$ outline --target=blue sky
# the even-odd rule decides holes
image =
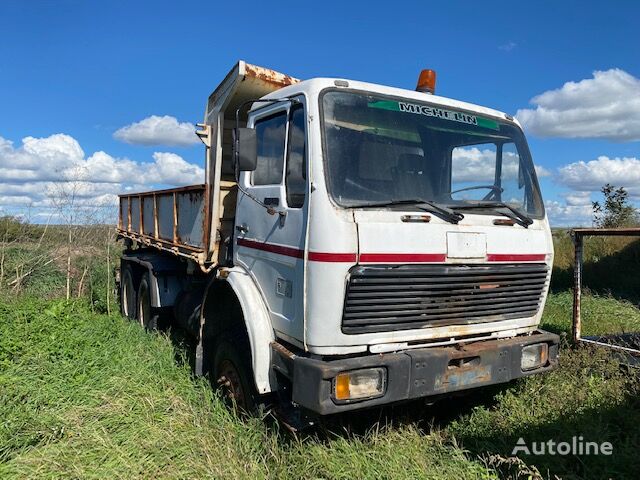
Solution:
[[[201,121],[207,96],[239,58],[302,78],[336,76],[413,89],[420,68],[437,69],[439,94],[503,110],[523,118],[535,162],[549,173],[540,180],[553,224],[589,223],[588,200],[597,198],[597,186],[609,181],[625,186],[640,199],[640,62],[637,26],[640,4],[629,0],[609,4],[595,1],[465,2],[259,2],[217,2],[31,1],[3,0],[0,9],[0,209],[12,213],[30,203],[43,212],[48,208],[44,192],[70,164],[95,165],[102,176],[82,178],[97,186],[82,193],[91,201],[108,201],[121,189],[189,182],[200,170],[188,164],[202,165],[203,151],[200,144],[176,145],[185,142],[167,132],[181,123]],[[114,135],[117,130],[153,116],[176,118],[147,120],[147,137]],[[532,98],[551,91],[532,105]]]

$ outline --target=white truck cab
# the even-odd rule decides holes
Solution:
[[[200,368],[226,385],[230,396],[247,406],[262,394],[286,390],[293,404],[320,415],[438,395],[505,381],[555,368],[557,363],[558,337],[538,329],[549,285],[553,255],[552,241],[534,165],[522,130],[516,119],[498,111],[434,95],[435,73],[423,71],[417,92],[345,79],[321,78],[303,81],[240,62],[210,97],[200,135],[207,150],[207,176],[205,185],[121,197],[119,233],[128,242],[122,265],[123,312],[149,326],[153,312],[168,312],[199,339]],[[139,291],[144,276],[149,293]]]

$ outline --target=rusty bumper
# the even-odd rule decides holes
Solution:
[[[327,361],[294,355],[284,358],[282,350],[277,348],[273,350],[275,362],[280,366],[279,370],[286,369],[293,384],[292,398],[294,402],[319,414],[323,415],[445,394],[509,381],[514,379],[547,371],[557,366],[559,336],[539,330],[530,335],[504,339],[474,342],[458,346],[413,349],[395,353],[354,357]],[[378,398],[347,402],[335,402],[332,395],[332,380],[340,372],[381,366],[386,369],[386,381],[384,394]],[[548,346],[548,360],[542,367],[526,371],[521,370],[522,347],[545,342]]]

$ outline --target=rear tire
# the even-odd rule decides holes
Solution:
[[[216,343],[214,349],[214,358],[212,368],[212,381],[220,390],[225,401],[233,408],[245,414],[250,414],[256,411],[258,396],[254,383],[251,366],[246,356],[250,350],[246,344],[246,341],[238,340],[238,335],[223,334]]]
[[[158,311],[150,305],[151,303],[149,274],[145,273],[142,278],[139,285],[137,297],[138,298],[137,307],[137,318],[140,323],[146,330],[153,331],[160,329],[160,315]]]
[[[121,314],[125,317],[135,321],[137,315],[137,295],[133,271],[132,267],[126,263],[122,270],[122,277],[120,287],[120,294]]]

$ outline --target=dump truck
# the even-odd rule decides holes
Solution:
[[[195,342],[195,373],[206,375],[240,408],[250,410],[260,404],[287,405],[290,411],[319,416],[419,399],[433,399],[548,371],[557,366],[559,336],[538,329],[550,282],[553,249],[551,233],[530,151],[518,120],[502,112],[435,94],[435,71],[422,70],[415,91],[341,78],[316,78],[302,81],[281,73],[239,61],[208,98],[203,122],[193,129],[204,145],[206,169],[203,184],[120,196],[117,234],[124,242],[119,277],[122,314],[153,330],[171,323],[191,333]]]

